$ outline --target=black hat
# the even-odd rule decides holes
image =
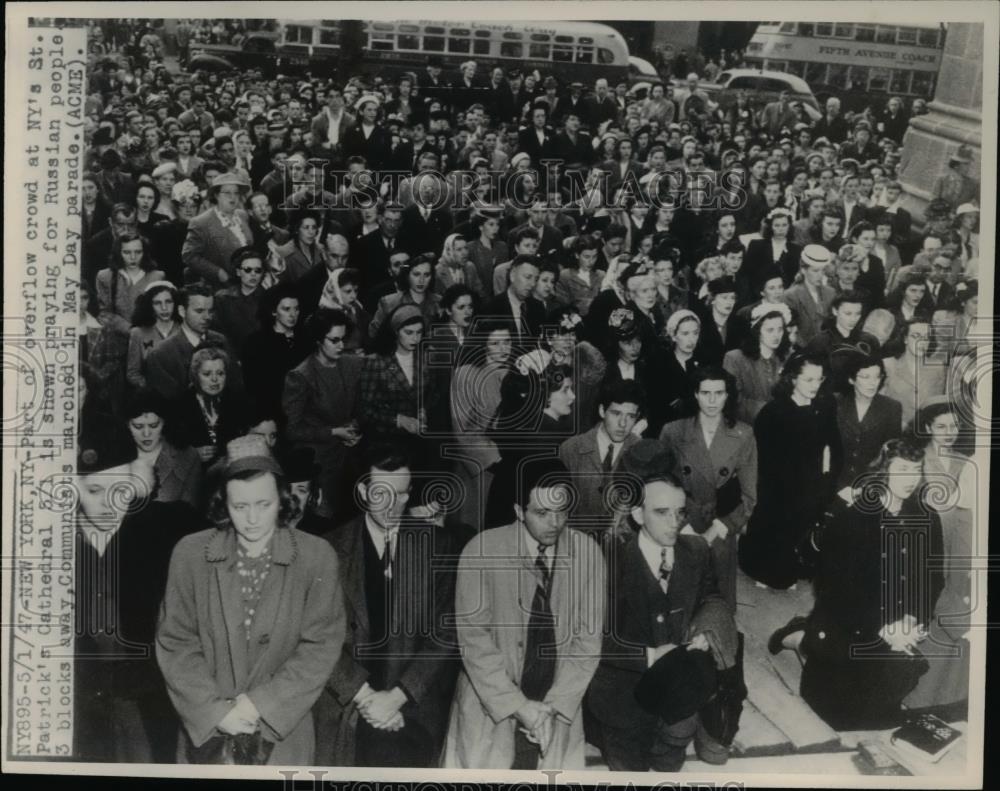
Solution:
[[[427,66],[440,68],[443,67],[443,62],[440,56],[432,55],[427,58]]]
[[[312,448],[300,447],[286,454],[281,460],[281,465],[285,473],[286,480],[290,482],[299,482],[310,481],[316,477],[319,468],[315,461],[315,453]]]
[[[737,287],[735,281],[731,276],[725,276],[709,281],[708,286],[709,293],[712,297],[727,293],[737,293]]]
[[[113,143],[113,137],[112,128],[103,125],[102,127],[98,128],[92,139],[93,146],[110,145]]]
[[[77,463],[77,473],[83,475],[98,472],[129,463],[135,460],[137,454],[135,445],[120,427],[109,418],[97,418],[79,440]]]
[[[101,169],[110,170],[122,166],[122,159],[119,153],[114,149],[108,149],[101,156],[100,161]]]
[[[645,711],[657,715],[668,725],[679,722],[698,713],[716,695],[717,681],[715,662],[711,652],[678,647],[666,654],[645,671],[634,690],[635,699]]]

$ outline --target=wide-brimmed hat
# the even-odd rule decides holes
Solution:
[[[666,654],[644,672],[634,690],[634,698],[644,710],[657,716],[669,725],[679,722],[698,713],[716,695],[718,682],[714,658],[710,652],[679,647]]]
[[[242,175],[238,173],[231,173],[227,172],[217,176],[213,182],[211,189],[216,192],[221,186],[237,186],[244,190],[249,191],[251,188],[249,181]]]

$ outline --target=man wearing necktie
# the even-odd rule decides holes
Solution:
[[[509,285],[506,291],[496,295],[485,304],[482,315],[513,319],[517,344],[515,348],[521,351],[527,351],[537,341],[544,318],[544,309],[539,301],[531,296],[539,276],[540,258],[534,255],[518,255],[512,263],[509,275]]]
[[[709,651],[719,671],[736,664],[737,638],[735,622],[717,588],[707,543],[699,536],[679,533],[687,523],[685,490],[679,480],[669,474],[656,474],[643,483],[640,498],[629,513],[636,533],[623,544],[608,543],[609,603],[602,658],[590,686],[586,704],[596,723],[603,756],[612,771],[679,771],[684,764],[686,747],[693,739],[701,759],[715,763],[724,763],[729,750],[702,726],[699,712],[670,723],[638,702],[635,691],[647,672],[656,675],[659,661],[675,651]]]
[[[349,630],[341,657],[315,710],[317,761],[324,765],[422,767],[435,766],[441,749],[458,665],[451,616],[454,598],[454,558],[460,544],[450,531],[413,518],[407,513],[412,479],[408,460],[397,448],[380,444],[369,451],[368,470],[357,486],[357,498],[363,505],[363,514],[326,535],[336,551],[340,562]]]
[[[522,465],[514,508],[516,519],[512,524],[480,532],[464,549],[459,562],[456,589],[456,622],[463,664],[454,700],[443,765],[450,768],[506,769],[584,768],[584,740],[581,701],[598,659],[604,615],[605,565],[598,543],[568,527],[568,507],[573,498],[567,468],[552,458],[532,458]]]

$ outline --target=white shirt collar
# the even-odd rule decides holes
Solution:
[[[619,359],[617,362],[620,373],[621,372],[623,379],[634,380],[635,376],[635,364]]]
[[[638,535],[638,544],[644,558],[654,577],[659,578],[661,564],[663,559],[662,552],[664,548],[652,540],[644,531],[640,529]],[[668,564],[673,568],[675,561],[675,547],[666,547]]]
[[[365,519],[365,525],[381,560],[384,556],[386,540],[386,531],[381,527],[375,523],[370,514],[366,514]],[[388,531],[390,541],[394,544],[398,536],[398,525]]]
[[[533,563],[539,554],[540,543],[532,536],[523,522],[519,522],[519,528],[522,533],[522,541],[525,548],[527,556]],[[545,551],[545,561],[549,569],[552,569],[556,548],[555,546],[548,546]]]
[[[613,462],[617,461],[622,449],[623,443],[614,443],[601,424],[598,428],[597,433],[597,441],[600,461],[602,464],[608,449],[609,445],[614,445],[613,457],[612,458]]]
[[[202,342],[203,338],[192,331],[186,324],[182,323],[181,326],[182,331],[193,347],[197,347]]]

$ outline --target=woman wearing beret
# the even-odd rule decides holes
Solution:
[[[937,513],[926,505],[926,493],[920,485],[924,453],[920,446],[905,439],[887,442],[872,467],[874,477],[848,508],[842,510],[822,533],[819,569],[815,581],[816,605],[807,620],[800,648],[805,657],[800,690],[802,697],[835,730],[885,729],[895,727],[903,718],[901,703],[928,667],[917,645],[926,638],[926,630],[943,584],[943,574],[928,567],[928,559],[943,555],[941,524]]]
[[[738,549],[741,569],[761,584],[774,588],[787,589],[809,574],[802,552],[813,528],[819,525],[834,492],[834,485],[842,463],[842,444],[833,401],[819,392],[828,372],[825,358],[796,353],[786,362],[774,391],[774,398],[760,410],[754,424],[758,456],[757,504]]]
[[[750,311],[750,329],[740,348],[726,352],[722,366],[734,377],[739,397],[738,418],[752,425],[761,409],[771,399],[773,390],[778,381],[782,367],[788,355],[791,345],[787,330],[792,318],[790,309],[782,303],[761,302]]]
[[[173,552],[156,640],[156,656],[182,725],[177,757],[183,763],[221,763],[226,742],[235,737],[250,744],[250,763],[278,765],[309,765],[316,759],[312,710],[338,659],[345,634],[344,611],[336,555],[326,541],[288,526],[299,507],[285,483],[283,472],[260,437],[251,435],[229,443],[220,487],[208,510],[215,527],[184,537]]]

